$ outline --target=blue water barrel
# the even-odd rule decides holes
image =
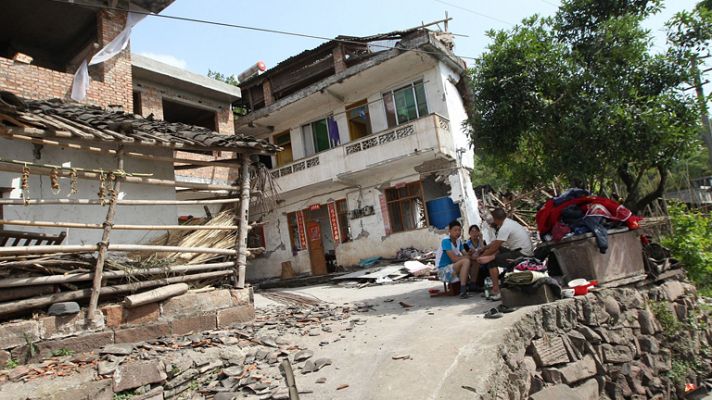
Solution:
[[[426,206],[430,224],[439,229],[443,229],[447,228],[450,222],[461,217],[461,213],[458,205],[456,205],[450,197],[443,197],[426,202]]]

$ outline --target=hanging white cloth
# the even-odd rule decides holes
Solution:
[[[72,87],[71,98],[77,101],[81,101],[85,99],[89,87],[90,79],[88,72],[88,66],[98,64],[106,61],[116,56],[128,46],[132,28],[142,20],[147,15],[132,12],[128,12],[126,24],[123,30],[111,41],[98,52],[87,62],[86,60],[82,62],[75,74]]]

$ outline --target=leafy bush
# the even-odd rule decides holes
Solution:
[[[663,245],[670,249],[674,257],[681,261],[687,271],[689,276],[698,287],[703,295],[712,295],[712,217],[696,211],[690,211],[680,204],[670,204],[668,208],[672,226],[672,234],[663,239]]]

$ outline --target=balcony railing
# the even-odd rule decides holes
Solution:
[[[270,172],[274,179],[287,176],[291,174],[312,168],[320,165],[320,156],[335,151],[344,151],[343,156],[345,157],[399,140],[406,138],[416,133],[416,123],[427,118],[437,118],[437,127],[449,133],[450,125],[448,119],[437,114],[432,114],[417,120],[411,121],[408,124],[388,129],[379,133],[373,134],[355,141],[351,141],[342,145],[313,156],[293,162],[284,166],[277,167]]]

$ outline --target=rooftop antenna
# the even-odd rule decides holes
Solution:
[[[449,19],[447,9],[445,12],[444,27],[444,31],[447,32],[448,32],[448,25]]]

